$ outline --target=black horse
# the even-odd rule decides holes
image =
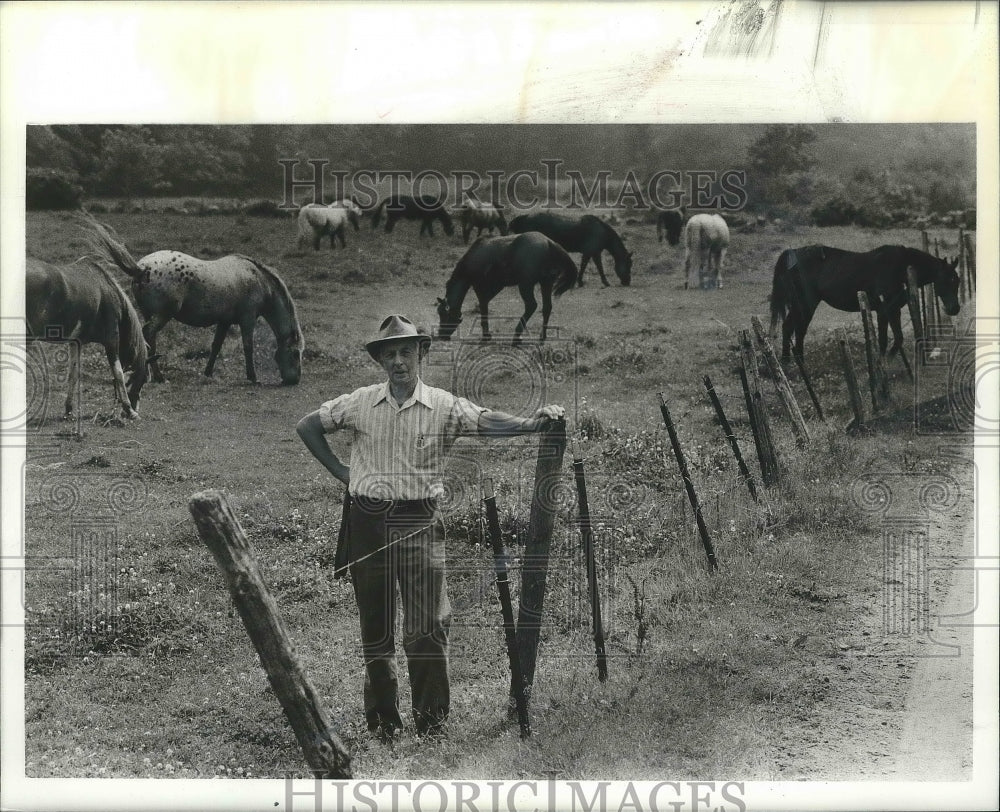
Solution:
[[[533,291],[537,284],[541,289],[543,322],[540,339],[545,340],[547,326],[552,307],[552,295],[558,296],[572,288],[576,277],[576,263],[560,246],[540,233],[531,232],[518,235],[478,238],[459,261],[446,285],[445,298],[437,300],[437,309],[440,319],[438,337],[447,341],[462,321],[461,307],[470,287],[478,298],[484,340],[489,340],[488,304],[504,287],[517,286],[525,308],[515,330],[514,343],[518,342],[529,318],[538,307]]]
[[[623,286],[629,286],[631,279],[632,253],[627,251],[620,237],[612,227],[596,216],[585,213],[579,220],[545,212],[535,214],[521,215],[512,220],[510,230],[515,233],[538,231],[553,240],[568,252],[582,252],[577,285],[583,286],[583,272],[589,260],[593,260],[599,272],[602,283],[606,286],[610,284],[605,275],[601,259],[601,252],[607,249],[614,259],[615,271]]]
[[[444,200],[429,196],[392,195],[384,199],[378,204],[373,213],[372,226],[373,231],[379,224],[384,207],[386,215],[385,232],[390,233],[398,219],[421,220],[420,234],[434,235],[433,228],[433,220],[440,220],[443,229],[449,236],[455,233],[452,218],[444,206]]]
[[[822,301],[845,312],[859,312],[857,292],[866,291],[872,309],[877,313],[880,351],[885,355],[888,341],[887,328],[892,327],[894,338],[890,356],[902,347],[901,311],[907,301],[907,267],[914,267],[920,286],[932,283],[948,315],[953,316],[959,312],[958,294],[960,279],[955,269],[959,260],[947,261],[910,247],[885,245],[864,254],[820,245],[784,250],[775,265],[771,298],[771,337],[775,337],[777,321],[782,320],[782,360],[789,360],[791,338],[794,331],[796,356],[802,361],[804,336],[817,307]]]
[[[657,231],[658,241],[662,242],[665,235],[669,245],[674,246],[678,245],[683,228],[684,222],[684,215],[682,211],[678,210],[664,210],[657,213]]]

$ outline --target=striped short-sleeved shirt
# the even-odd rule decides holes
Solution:
[[[324,403],[318,411],[325,433],[346,429],[352,432],[349,491],[352,495],[377,499],[416,500],[440,496],[445,459],[458,436],[478,434],[478,418],[486,409],[444,390],[428,386],[418,379],[414,394],[400,407],[391,395],[388,382],[360,388]]]

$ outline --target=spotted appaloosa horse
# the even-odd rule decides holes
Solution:
[[[719,214],[695,214],[687,222],[684,233],[685,247],[685,261],[684,265],[685,279],[684,288],[700,286],[702,289],[723,288],[722,267],[730,241],[728,225]]]
[[[140,391],[147,378],[148,355],[140,318],[131,302],[108,270],[95,261],[80,261],[65,268],[29,257],[26,264],[25,301],[28,339],[40,341],[68,341],[70,349],[69,387],[64,411],[68,417],[73,409],[73,393],[79,377],[80,349],[82,344],[97,343],[103,347],[111,370],[116,398],[127,418],[136,418]],[[124,371],[132,371],[127,381],[124,376]]]
[[[136,261],[122,244],[103,227],[97,224],[95,244],[105,257],[132,278],[132,290],[140,309],[147,319],[143,331],[151,351],[155,353],[157,333],[172,319],[197,327],[216,326],[215,334],[204,374],[211,377],[219,352],[231,325],[240,325],[247,379],[257,382],[253,353],[253,335],[257,319],[262,316],[274,332],[277,346],[275,358],[283,385],[293,385],[299,382],[304,341],[293,300],[285,284],[275,270],[249,257],[233,255],[210,261],[200,259],[175,251],[157,251]],[[157,362],[150,362],[154,381],[164,381]]]
[[[795,354],[802,361],[804,336],[815,312],[821,301],[845,312],[859,312],[858,292],[865,291],[877,317],[880,352],[885,355],[888,342],[888,326],[893,330],[894,342],[888,354],[892,356],[903,344],[901,312],[907,301],[907,268],[912,267],[916,272],[918,285],[932,284],[948,315],[957,315],[960,309],[958,294],[960,280],[956,270],[958,259],[947,261],[913,248],[887,245],[862,253],[819,245],[811,245],[782,252],[775,265],[771,298],[771,337],[775,337],[777,323],[782,320],[782,360],[788,360],[793,332],[795,337]]]

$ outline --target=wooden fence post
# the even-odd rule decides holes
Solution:
[[[849,350],[846,331],[842,328],[838,328],[837,332],[842,364],[848,389],[849,401],[854,417],[845,430],[850,431],[854,430],[859,431],[865,429],[863,404],[858,385],[854,365]]]
[[[914,338],[914,352],[921,367],[927,360],[921,356],[920,349],[920,343],[924,336],[924,327],[921,315],[919,296],[920,288],[916,270],[911,266],[907,266],[907,301]]]
[[[958,235],[958,271],[960,279],[960,285],[959,289],[960,301],[964,304],[967,297],[967,289],[966,268],[965,251],[964,228],[959,226]]]
[[[799,371],[818,417],[825,422],[825,416],[821,405],[811,383],[810,377],[803,362],[797,354],[793,353],[792,357]]]
[[[925,253],[929,253],[929,239],[928,234],[926,230],[921,230],[922,251]]]
[[[796,399],[786,376],[774,352],[761,321],[756,315],[751,315],[751,322],[758,341],[763,350],[764,358],[786,413],[789,418],[799,446],[807,445],[811,437]]]
[[[759,502],[755,484],[742,455],[738,442],[708,375],[702,379],[721,426],[734,454],[740,472],[747,484],[748,489],[755,502]]]
[[[869,302],[866,292],[858,291],[857,295],[864,332],[866,357],[873,410],[877,412],[881,410],[888,404],[890,396],[888,385],[888,380],[877,344],[877,340],[872,323]]]
[[[222,571],[236,607],[309,766],[317,778],[352,778],[351,757],[335,731],[334,725],[311,682],[298,662],[275,602],[266,588],[248,540],[224,496],[216,491],[203,491],[193,494],[188,505],[202,540],[211,552]]]
[[[522,580],[516,636],[524,682],[530,695],[533,684],[541,626],[551,539],[557,506],[555,502],[566,445],[565,420],[551,421],[546,429],[540,434],[528,533],[522,564]]]
[[[599,681],[606,682],[608,674],[602,614],[596,559],[586,483],[584,460],[574,449],[573,465],[578,497],[579,521],[586,563],[591,610],[593,635]]]
[[[764,485],[768,487],[777,483],[781,478],[767,414],[760,387],[756,356],[748,331],[742,330],[738,333],[741,352],[741,363],[740,372],[751,428],[754,438]]]
[[[674,425],[661,392],[658,396],[662,415],[682,478],[684,486],[696,520],[700,537],[707,556],[710,571],[718,570],[718,565],[710,537],[686,462]]]
[[[976,287],[976,263],[975,246],[973,242],[971,233],[966,232],[964,236],[965,242],[965,252],[967,267],[969,275],[969,293],[970,297],[974,294]]]

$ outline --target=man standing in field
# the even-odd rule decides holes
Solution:
[[[296,430],[308,449],[326,469],[349,488],[350,500],[347,554],[360,617],[362,645],[365,660],[364,705],[368,729],[387,741],[401,728],[395,655],[396,588],[398,583],[404,617],[403,639],[411,685],[413,714],[418,734],[439,731],[450,710],[447,650],[450,609],[446,586],[445,544],[437,532],[436,498],[442,493],[444,461],[459,435],[506,437],[543,430],[550,421],[565,418],[562,406],[544,406],[527,419],[480,407],[463,398],[423,383],[419,377],[420,362],[429,350],[430,338],[404,316],[392,315],[383,320],[377,335],[364,346],[385,371],[389,380],[339,396],[301,419]],[[344,465],[328,444],[325,435],[342,429],[352,432],[350,466]]]

